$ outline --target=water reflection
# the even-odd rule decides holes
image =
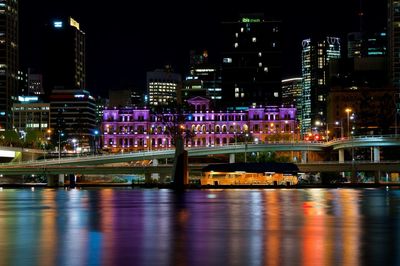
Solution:
[[[2,265],[125,265],[129,263],[136,265],[361,265],[369,264],[400,265],[399,244],[400,237],[399,222],[400,190],[311,189],[307,190],[196,190],[181,194],[166,190],[98,189],[88,190],[6,190],[0,191],[0,252]]]

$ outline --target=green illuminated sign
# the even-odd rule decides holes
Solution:
[[[257,18],[242,18],[242,23],[257,23],[261,22],[261,19]]]

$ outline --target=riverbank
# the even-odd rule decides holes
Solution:
[[[400,183],[378,183],[380,184],[372,183],[336,183],[334,184],[312,184],[282,185],[221,185],[213,186],[209,185],[203,186],[195,184],[191,184],[184,187],[187,189],[306,189],[329,188],[335,189],[336,188],[386,188],[384,187],[400,188]],[[121,188],[154,189],[173,189],[173,184],[147,184],[139,183],[141,184],[119,183],[77,183],[75,187],[78,188]],[[15,189],[22,188],[20,189],[33,188],[70,188],[70,184],[65,184],[64,186],[56,187],[48,187],[46,183],[23,183],[19,184],[0,184],[0,189]]]

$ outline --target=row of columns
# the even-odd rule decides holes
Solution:
[[[373,155],[372,161],[378,163],[380,162],[380,147],[373,147],[373,151],[372,155]],[[339,156],[339,163],[344,163],[345,159],[344,153],[344,149],[340,149],[338,150]],[[308,151],[302,151],[301,162],[303,163],[307,163],[308,161]],[[230,154],[229,157],[229,163],[235,163],[235,154]]]
[[[372,155],[371,161],[376,162],[374,163],[379,163],[380,161],[380,147],[371,147],[373,150],[373,154],[371,151],[371,157]],[[339,163],[344,163],[345,156],[344,155],[344,149],[340,149],[338,150],[339,154]]]

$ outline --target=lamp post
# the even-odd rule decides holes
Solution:
[[[234,135],[235,147],[237,145],[237,141],[236,130],[236,122],[233,122],[234,132],[233,131]]]
[[[342,120],[339,121],[341,122],[337,121],[336,120],[335,125],[338,125],[336,126],[340,125],[341,134],[341,138],[342,140],[344,136],[342,135],[344,135],[343,128]]]
[[[97,131],[96,129],[94,132],[94,154],[97,154],[97,137],[99,133],[98,129]]]
[[[150,149],[151,141],[150,142],[150,138],[147,134],[146,139],[147,150],[149,153]]]
[[[75,139],[72,139],[74,153],[77,154],[77,148],[76,147],[77,143],[77,139],[73,138]]]
[[[59,162],[61,159],[61,136],[64,136],[64,132],[63,134],[59,129],[58,134],[58,152]]]
[[[245,135],[245,155],[244,162],[247,163],[247,139],[249,135],[247,132]]]
[[[352,109],[350,108],[346,108],[345,111],[347,114],[347,137],[350,138],[350,121],[349,123],[350,119],[350,112],[352,112]]]

